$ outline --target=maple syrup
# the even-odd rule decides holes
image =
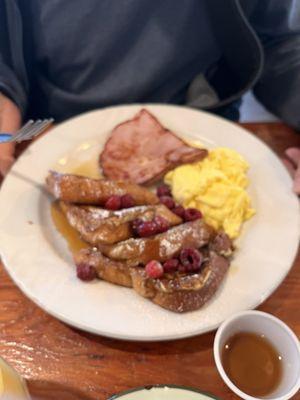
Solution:
[[[67,242],[69,248],[71,252],[76,252],[84,248],[90,247],[91,246],[81,239],[79,233],[75,229],[71,227],[66,218],[64,214],[60,208],[58,202],[53,202],[51,205],[51,216],[54,224],[57,230],[64,238]],[[91,178],[98,179],[102,178],[97,160],[93,159],[80,164],[75,167],[71,169],[68,173],[84,176]]]
[[[57,230],[64,238],[67,242],[69,248],[72,253],[77,252],[81,249],[91,247],[81,239],[79,233],[68,223],[67,219],[62,211],[59,206],[58,202],[53,202],[51,205],[51,213],[52,219]]]
[[[229,378],[240,390],[249,395],[256,397],[263,397],[272,393],[278,386],[281,380],[282,374],[282,358],[274,347],[263,335],[259,335],[254,333],[240,332],[228,339],[224,346],[222,353],[222,363],[225,371]]]
[[[100,172],[100,169],[97,160],[92,159],[90,160],[80,164],[73,168],[72,169],[69,173],[77,175],[79,175],[95,179],[98,179],[103,178]]]

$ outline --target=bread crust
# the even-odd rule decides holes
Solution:
[[[80,206],[67,203],[61,201],[59,204],[69,223],[72,227],[78,231],[82,239],[94,246],[103,245],[111,245],[128,239],[133,236],[132,226],[132,222],[138,218],[144,221],[151,221],[158,216],[162,217],[168,222],[169,226],[174,226],[181,223],[182,219],[172,212],[162,204],[144,206],[140,206],[114,211],[103,209],[98,207],[86,206]]]
[[[156,195],[144,187],[125,181],[112,181],[104,179],[93,179],[86,177],[70,174],[62,174],[54,171],[50,171],[46,179],[46,185],[47,189],[55,198],[66,202],[78,204],[103,205],[110,196],[115,195],[121,196],[127,194],[131,195],[136,205],[158,204],[159,200]]]
[[[174,227],[163,233],[153,236],[145,238],[132,238],[122,242],[120,242],[112,246],[100,246],[99,248],[104,255],[112,259],[125,262],[130,266],[136,266],[140,264],[146,265],[149,261],[154,260],[162,262],[174,257],[177,257],[183,248],[201,248],[210,242],[214,234],[214,230],[202,220],[198,219],[198,220],[187,222]]]
[[[131,273],[134,290],[142,296],[147,298],[156,304],[171,311],[181,313],[196,310],[200,308],[210,300],[216,292],[224,278],[229,267],[229,262],[226,258],[215,253],[211,252],[209,260],[204,264],[200,272],[195,274],[179,274],[172,278],[155,280],[148,278],[143,268],[133,268]]]
[[[181,313],[196,310],[200,308],[210,300],[215,294],[224,278],[229,267],[229,260],[223,256],[211,251],[210,251],[208,260],[204,263],[199,273],[189,274],[168,274],[162,279],[151,279],[146,275],[145,268],[141,267],[130,267],[125,263],[110,259],[102,255],[100,251],[96,249],[84,249],[74,255],[74,260],[76,265],[87,264],[95,268],[100,279],[122,286],[131,287],[140,295],[150,300],[156,304],[170,311]]]

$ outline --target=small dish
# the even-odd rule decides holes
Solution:
[[[300,346],[297,337],[287,325],[277,318],[267,313],[256,311],[247,311],[236,314],[224,322],[219,328],[215,337],[214,344],[214,356],[217,368],[223,380],[232,391],[245,400],[260,400],[260,398],[251,396],[242,391],[230,380],[223,367],[221,356],[222,350],[228,339],[237,333],[242,332],[255,333],[263,336],[275,347],[282,358],[282,376],[281,381],[273,393],[263,397],[263,399],[276,400],[287,400],[296,394],[300,387]]]
[[[209,400],[211,399],[218,400],[218,398],[207,393],[199,391],[200,390],[194,388],[174,385],[154,385],[152,386],[147,386],[135,388],[112,396],[107,400],[114,400],[118,399],[127,400]]]

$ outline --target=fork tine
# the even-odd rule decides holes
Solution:
[[[19,138],[20,141],[27,140],[29,140],[30,139],[32,135],[40,125],[42,121],[43,120],[38,120],[34,122],[34,123],[31,127],[29,131],[28,131]]]
[[[41,132],[45,123],[43,120],[42,122],[38,122],[35,126],[33,126],[32,130],[26,135],[25,139],[27,140],[34,137],[35,136]]]
[[[23,129],[23,127],[18,134],[14,136],[13,141],[19,141],[19,139],[23,137],[23,135],[30,131],[31,127],[32,127],[34,122],[32,121],[27,127]]]
[[[55,119],[51,118],[49,119],[45,119],[41,124],[37,130],[33,133],[33,137],[37,136],[39,134],[51,125],[54,120]]]
[[[46,129],[53,121],[53,119],[44,119],[40,124],[35,127],[31,133],[31,137],[35,137],[36,136]]]
[[[32,125],[29,130],[20,137],[20,140],[25,140],[29,139],[36,130],[40,125],[42,122],[42,120],[38,119],[40,120],[36,120]]]
[[[35,122],[33,122],[33,123],[21,132],[15,137],[15,141],[18,142],[19,142],[23,141],[27,134],[30,133],[33,128],[35,124]]]
[[[28,140],[36,136],[48,127],[54,120],[51,118],[52,119],[39,120],[35,121],[33,125],[31,127],[29,131],[22,135],[18,138],[19,141]]]
[[[17,133],[18,134],[14,135],[11,141],[13,142],[18,140],[18,138],[24,134],[30,129],[34,122],[33,120],[29,120]]]

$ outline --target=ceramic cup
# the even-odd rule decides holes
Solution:
[[[214,344],[214,356],[217,368],[222,378],[228,387],[240,397],[246,400],[257,400],[258,398],[248,395],[240,390],[228,377],[223,367],[221,357],[222,350],[228,339],[238,332],[250,332],[265,336],[274,346],[282,357],[282,366],[283,372],[281,382],[275,391],[271,394],[263,398],[273,400],[286,400],[291,398],[300,388],[300,348],[298,339],[288,326],[280,320],[269,314],[258,311],[245,311],[237,314],[225,321],[219,328],[215,337]]]

